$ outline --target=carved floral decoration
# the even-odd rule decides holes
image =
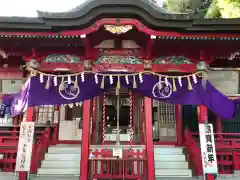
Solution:
[[[107,56],[103,55],[99,57],[97,61],[93,62],[96,64],[142,64],[142,63],[139,59],[134,56]]]
[[[67,55],[55,54],[51,54],[53,55],[49,55],[41,62],[46,62],[51,63],[55,62],[56,63],[80,63],[81,61],[80,57],[72,55]]]
[[[181,56],[163,56],[158,58],[152,63],[155,64],[177,64],[175,65],[184,64],[193,64],[187,57]]]
[[[104,27],[106,30],[107,31],[113,34],[123,34],[131,30],[132,28],[133,30],[133,26],[131,25],[104,25]]]

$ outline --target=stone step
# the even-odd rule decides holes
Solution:
[[[185,161],[181,162],[169,162],[155,161],[155,169],[165,169],[163,168],[168,169],[187,169],[189,168],[188,163],[189,162],[183,162]]]
[[[40,168],[39,170],[38,168],[38,173],[36,174],[41,175],[80,175],[80,169],[78,168],[53,168],[55,169],[51,168]]]
[[[168,147],[162,146],[164,147],[158,147],[156,148],[155,146],[154,150],[154,154],[156,155],[160,154],[159,155],[163,154],[162,155],[177,154],[182,154],[183,152],[183,147]]]
[[[47,161],[76,161],[80,162],[81,154],[77,153],[79,154],[51,154],[47,153],[46,155],[45,153],[45,160]],[[65,162],[61,162],[63,163]]]
[[[43,160],[41,164],[41,167],[44,168],[80,168],[80,161],[75,160],[73,161],[65,161],[63,162],[59,160],[57,161],[49,161]]]
[[[18,178],[17,174],[10,172],[0,172],[0,180],[13,180],[18,179]],[[15,176],[16,174],[16,178]]]
[[[173,162],[179,162],[186,161],[186,159],[185,155],[181,154],[177,154],[176,156],[176,154],[166,155],[160,155],[158,154],[154,156],[156,162],[157,161],[166,162],[164,161]]]
[[[192,173],[191,170],[187,169],[155,169],[155,173],[156,177],[162,177],[160,176],[165,177],[192,177]]]
[[[48,153],[53,154],[79,154],[77,153],[81,154],[81,147],[79,146],[72,146],[68,147],[62,146],[63,147],[59,146],[51,146],[50,148],[49,146]]]

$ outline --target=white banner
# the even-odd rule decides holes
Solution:
[[[202,162],[203,170],[204,174],[216,174],[218,173],[218,169],[216,155],[215,143],[214,138],[213,125],[211,124],[199,124],[199,128],[200,140],[201,150]]]
[[[21,124],[19,138],[18,149],[16,163],[16,167],[15,171],[19,172],[22,171],[30,171],[31,159],[32,155],[32,151],[34,132],[34,128],[35,122],[22,122]]]

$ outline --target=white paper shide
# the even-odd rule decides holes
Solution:
[[[24,171],[30,171],[31,160],[32,152],[33,141],[34,133],[34,127],[35,123],[33,122],[22,122],[21,124],[19,138],[18,150],[17,154],[16,167],[15,171],[19,172]]]
[[[203,170],[204,174],[216,174],[218,173],[218,169],[216,156],[216,152],[214,138],[213,125],[211,124],[199,124],[199,128],[200,138],[201,148],[202,162]]]

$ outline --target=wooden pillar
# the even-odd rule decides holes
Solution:
[[[82,133],[84,136],[84,138],[82,138],[81,157],[80,168],[80,180],[87,180],[88,178],[88,165],[89,147],[89,135],[90,117],[90,100],[85,100],[83,106],[83,112]]]
[[[147,164],[148,180],[155,180],[155,176],[154,159],[154,148],[152,138],[152,99],[147,97],[144,98],[145,117],[146,118],[145,120],[146,134],[145,132],[146,138],[146,144],[147,158]]]
[[[198,124],[206,122],[208,122],[208,120],[207,107],[203,105],[199,105],[197,108],[198,123]]]
[[[222,124],[221,119],[218,115],[217,117],[216,122],[216,129],[217,137],[221,142],[223,139],[223,137],[221,133],[222,133]]]
[[[34,107],[28,107],[27,110],[26,121],[28,122],[32,122],[34,119]],[[19,180],[26,180],[28,179],[27,175],[28,177],[28,173],[26,172],[19,172]],[[34,153],[33,151],[32,153]],[[32,157],[33,159],[33,156]]]
[[[177,139],[177,143],[178,145],[182,145],[183,143],[183,134],[182,119],[182,106],[179,104],[177,104],[176,107],[176,129]]]

